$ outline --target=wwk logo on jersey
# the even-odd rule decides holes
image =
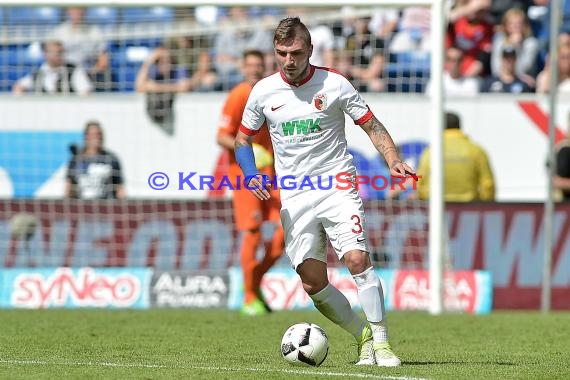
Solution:
[[[326,109],[327,105],[327,99],[326,94],[316,94],[313,99],[313,102],[318,111],[322,111]]]
[[[320,124],[321,118],[317,118],[313,119],[302,119],[289,121],[281,123],[282,130],[284,136],[305,135],[321,131]]]

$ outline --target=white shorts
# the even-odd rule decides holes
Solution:
[[[347,190],[334,189],[328,190],[310,190],[297,194],[290,198],[282,200],[281,219],[285,234],[285,249],[294,269],[307,259],[311,258],[327,263],[327,246],[326,242],[327,236],[339,259],[347,252],[356,249],[369,252],[363,203],[356,189],[352,188]]]

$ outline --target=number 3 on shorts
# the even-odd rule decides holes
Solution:
[[[354,222],[355,227],[351,230],[353,233],[358,234],[362,232],[363,230],[360,217],[357,215],[353,215],[351,218]]]

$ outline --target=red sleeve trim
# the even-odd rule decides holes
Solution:
[[[257,134],[260,131],[258,130],[252,130],[248,128],[242,124],[241,124],[239,128],[239,132],[240,131],[249,136],[253,136]]]
[[[367,113],[365,115],[358,119],[353,122],[357,125],[361,125],[367,122],[368,121],[374,116],[371,110],[369,109]]]

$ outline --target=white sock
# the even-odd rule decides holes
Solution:
[[[352,309],[348,300],[340,291],[329,283],[326,287],[319,292],[310,296],[313,301],[316,308],[326,317],[334,323],[338,325],[354,336],[356,339],[360,339],[365,323]]]
[[[370,326],[372,331],[373,337],[374,342],[379,343],[383,343],[388,342],[388,333],[387,328],[384,321],[380,321],[382,322],[370,322]]]
[[[386,323],[386,319],[384,307],[384,300],[382,286],[379,278],[375,272],[374,268],[371,267],[361,273],[353,276],[356,283],[360,302],[363,310],[370,324],[375,342],[379,343],[383,342],[387,342],[388,338]]]

